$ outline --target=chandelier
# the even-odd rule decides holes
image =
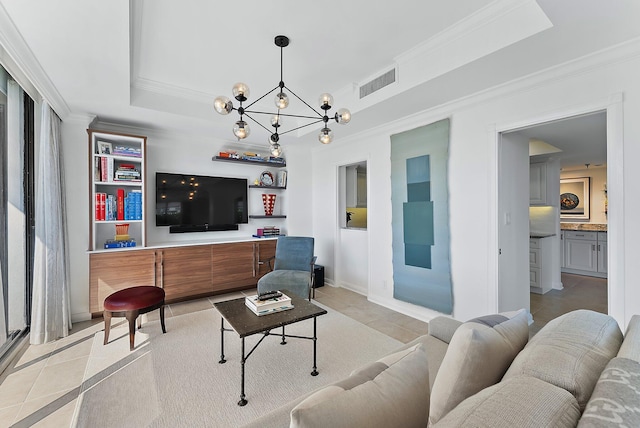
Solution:
[[[270,133],[269,139],[270,151],[273,156],[280,156],[282,151],[279,141],[280,136],[293,131],[322,122],[323,126],[318,136],[319,141],[324,144],[329,144],[333,139],[333,132],[328,126],[331,119],[340,124],[347,124],[351,119],[351,112],[345,108],[338,109],[336,113],[330,117],[329,112],[333,104],[333,97],[327,93],[321,94],[319,98],[319,106],[322,111],[318,111],[302,99],[286,86],[283,80],[283,48],[289,45],[289,38],[283,35],[275,36],[274,44],[280,48],[280,82],[276,87],[246,106],[242,104],[249,99],[250,92],[249,87],[243,83],[236,83],[232,89],[233,96],[239,103],[239,107],[234,107],[232,102],[228,97],[218,96],[214,101],[214,110],[222,115],[226,115],[233,111],[237,111],[240,119],[234,123],[233,132],[238,140],[248,137],[250,133],[250,128],[246,118],[252,121]],[[289,97],[285,90],[299,100],[313,112],[308,115],[288,114],[280,112],[289,106]],[[276,91],[274,99],[276,109],[275,113],[255,110],[251,110],[252,105]],[[289,117],[303,119],[309,122],[285,131],[279,131],[282,125],[282,117]],[[255,119],[252,115],[271,115],[270,123],[272,130]]]

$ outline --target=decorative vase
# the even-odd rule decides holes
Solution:
[[[265,214],[265,215],[269,216],[273,215],[273,212],[275,204],[276,195],[274,194],[262,194],[262,198]]]

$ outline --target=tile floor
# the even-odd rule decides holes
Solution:
[[[70,336],[50,344],[27,347],[0,377],[0,427],[66,427],[70,425],[83,376],[89,356],[94,334],[103,328],[102,319],[74,324]],[[316,300],[346,315],[405,343],[427,332],[428,327],[425,323],[370,302],[363,296],[344,289],[327,286],[316,289]],[[534,317],[533,334],[550,319],[560,314],[579,307],[583,307],[606,312],[606,280],[571,275],[567,277],[563,274],[565,290],[548,292],[545,296],[531,295],[531,309]],[[248,290],[242,293],[235,293],[187,302],[167,305],[166,318],[183,314],[212,308],[213,302],[250,294],[253,290]],[[148,315],[150,319],[157,318],[157,310]]]

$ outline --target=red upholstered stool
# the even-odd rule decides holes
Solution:
[[[139,315],[149,312],[156,309],[160,309],[160,320],[163,333],[166,333],[164,318],[165,293],[163,289],[155,286],[137,286],[120,290],[108,296],[104,302],[104,318],[105,326],[104,345],[108,344],[111,320],[112,316],[117,317],[126,317],[129,323],[129,332],[130,350],[134,350],[135,322]],[[138,328],[141,328],[141,320],[138,320]]]

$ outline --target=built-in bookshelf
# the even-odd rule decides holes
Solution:
[[[140,247],[146,245],[145,210],[145,171],[146,137],[108,132],[88,129],[89,141],[90,209],[90,239],[89,250],[98,250],[108,248]]]

